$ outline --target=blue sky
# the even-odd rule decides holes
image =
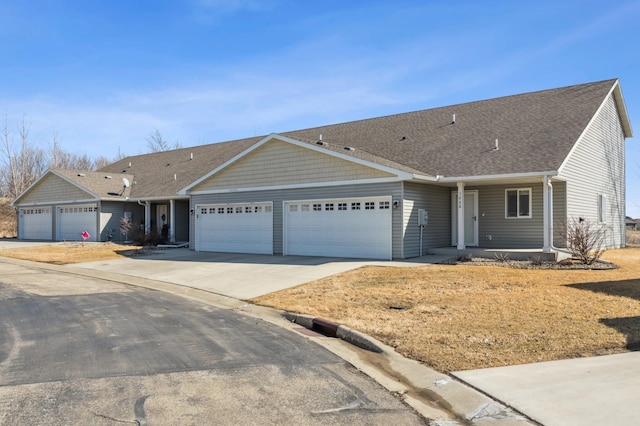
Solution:
[[[391,114],[619,77],[634,131],[639,132],[640,96],[640,1],[632,1],[384,1],[334,1],[312,2],[287,0],[81,1],[52,0],[0,1],[0,108],[11,127],[24,118],[31,126],[31,142],[48,148],[55,134],[64,150],[95,156],[115,157],[119,152],[130,155],[146,152],[146,139],[156,128],[166,140],[189,146]],[[627,141],[627,213],[640,218],[640,151],[634,138]]]

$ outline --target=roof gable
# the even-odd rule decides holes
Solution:
[[[54,170],[49,170],[42,175],[24,192],[15,199],[12,204],[16,205],[21,204],[33,204],[50,203],[62,200],[78,200],[97,199],[96,195],[87,189],[69,180]]]
[[[378,179],[392,179],[398,177],[398,173],[379,166],[374,163],[370,164],[350,157],[277,135],[270,136],[206,175],[180,192],[190,192],[247,188],[301,185],[306,185],[321,182],[336,182]]]

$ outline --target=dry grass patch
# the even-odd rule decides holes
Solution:
[[[104,243],[99,243],[65,242],[22,248],[8,249],[0,250],[0,256],[19,259],[60,265],[105,260],[136,255],[144,252],[144,248],[136,246],[124,246],[108,242]]]
[[[494,266],[450,265],[429,265],[415,268],[365,267],[294,288],[256,298],[251,302],[284,310],[327,318],[367,333],[392,346],[405,356],[418,360],[444,372],[622,352],[640,344],[640,248],[608,251],[604,257],[620,266],[616,269],[595,271],[581,270],[525,270]]]

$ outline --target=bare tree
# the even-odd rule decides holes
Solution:
[[[160,152],[165,151],[182,148],[181,143],[177,141],[173,143],[171,143],[164,139],[159,131],[160,130],[155,129],[146,139],[149,152]]]
[[[9,129],[8,122],[6,116],[3,126],[0,130],[0,151],[2,163],[0,165],[0,191],[5,197],[14,198],[28,188],[44,171],[47,165],[46,156],[44,151],[33,146],[29,140],[30,124],[26,122],[23,118],[18,127],[17,140]]]

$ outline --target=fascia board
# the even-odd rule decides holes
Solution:
[[[617,80],[613,89],[614,99],[620,115],[622,126],[625,131],[625,137],[629,138],[633,137],[633,133],[624,98],[622,94],[621,86]]]
[[[276,190],[296,189],[350,185],[372,184],[379,183],[386,183],[403,181],[404,179],[397,177],[392,177],[390,178],[366,179],[355,181],[339,181],[304,183],[299,184],[281,185],[262,187],[253,187],[233,188],[190,192],[190,196],[212,194],[229,193]]]
[[[542,172],[533,172],[523,173],[503,174],[490,175],[472,176],[451,176],[439,178],[436,178],[436,182],[444,183],[473,182],[497,180],[502,180],[517,179],[539,177],[550,176],[555,176],[560,172],[556,171],[546,171]]]
[[[271,140],[276,139],[289,143],[293,145],[338,158],[375,169],[398,176],[401,179],[412,179],[412,174],[364,160],[352,157],[351,156],[314,146],[280,134],[272,133],[255,144],[232,158],[195,181],[177,192],[179,195],[187,195],[191,189],[225,168],[252,152]]]
[[[186,196],[165,196],[147,197],[131,198],[126,201],[132,202],[142,201],[140,202],[148,201],[160,201],[181,200],[189,200],[189,195],[184,195]],[[121,200],[119,201],[123,201],[125,200]]]
[[[60,200],[54,201],[47,201],[31,203],[18,205],[13,207],[22,208],[40,206],[65,205],[78,204],[97,203],[101,201],[106,201],[104,200],[100,200],[94,198],[90,199],[79,199],[59,201]]]

